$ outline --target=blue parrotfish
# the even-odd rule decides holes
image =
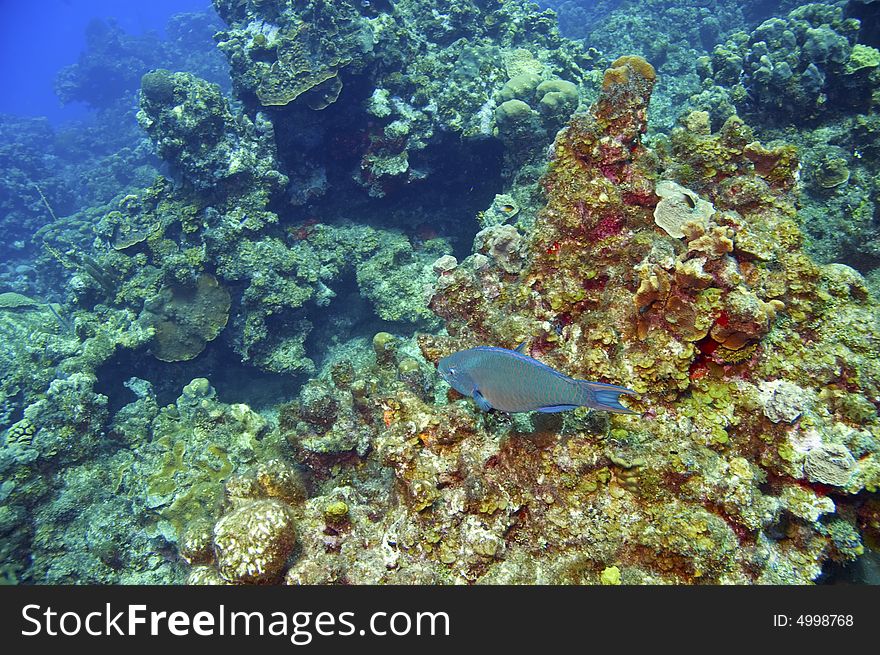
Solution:
[[[480,409],[487,412],[493,409],[507,413],[537,411],[547,413],[567,411],[582,406],[615,413],[638,414],[619,403],[619,395],[635,395],[634,391],[624,387],[605,383],[574,379],[523,353],[523,343],[516,350],[483,346],[459,351],[441,359],[438,365],[439,373],[448,384],[461,394],[473,398]]]

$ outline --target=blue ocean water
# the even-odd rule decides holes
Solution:
[[[81,118],[87,115],[87,106],[75,103],[63,108],[53,89],[54,78],[60,68],[74,63],[86,44],[86,27],[91,21],[113,19],[127,34],[140,35],[151,32],[164,37],[167,19],[175,13],[210,10],[210,3],[203,0],[158,0],[154,2],[127,2],[123,0],[42,0],[35,2],[16,0],[3,0],[0,5],[0,59],[4,64],[0,69],[0,113],[28,116],[45,116],[56,125],[70,118]]]
[[[0,579],[15,583],[335,583],[798,584],[827,581],[875,582],[880,531],[880,305],[880,3],[863,1],[685,0],[289,0],[0,1],[0,555]],[[492,412],[482,393],[459,398],[436,373],[439,358],[480,345],[512,349],[522,342],[530,355],[570,377],[624,386],[636,414]],[[238,553],[249,524],[268,538]]]

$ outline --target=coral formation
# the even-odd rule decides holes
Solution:
[[[281,6],[271,3],[238,3],[216,0],[214,6],[229,27],[218,34],[219,47],[229,59],[234,86],[242,99],[251,106],[272,109],[276,120],[313,121],[310,113],[331,107],[350,124],[364,125],[353,178],[373,196],[380,197],[399,186],[424,179],[434,172],[429,151],[453,135],[476,141],[497,133],[518,162],[543,149],[554,133],[578,106],[581,86],[586,82],[592,57],[579,46],[559,37],[550,13],[538,13],[531,4],[456,0],[447,13],[439,12],[429,0],[411,0],[395,3],[393,11],[354,1],[332,2],[317,0]],[[325,159],[318,155],[298,161],[298,166],[311,167]],[[359,96],[361,88],[371,89],[365,104]]]
[[[548,199],[531,232],[520,238],[514,267],[488,245],[496,233],[508,243],[516,228],[498,224],[475,242],[475,253],[461,261],[437,261],[431,307],[446,319],[447,335],[420,335],[419,344],[428,361],[468,345],[526,343],[530,353],[574,375],[625,384],[641,391],[642,416],[597,416],[579,410],[565,416],[481,417],[467,401],[420,395],[400,372],[419,363],[387,332],[375,335],[373,360],[332,378],[312,382],[282,414],[281,430],[316,477],[316,494],[295,507],[301,551],[284,576],[288,583],[383,582],[799,583],[816,579],[826,558],[853,559],[863,550],[850,510],[859,491],[878,488],[878,419],[875,405],[843,415],[826,404],[844,386],[858,397],[877,398],[876,304],[860,290],[864,285],[850,268],[816,266],[803,253],[792,200],[797,162],[790,148],[761,146],[742,122],[732,118],[719,132],[675,132],[655,153],[641,144],[653,71],[640,59],[624,59],[608,70],[602,95],[590,115],[578,116],[556,140],[554,160],[544,182]],[[661,180],[674,180],[716,208],[702,223],[686,222],[678,239],[655,227]],[[366,447],[335,436],[355,432],[367,436]],[[389,493],[386,484],[398,493],[391,506],[375,501]],[[834,362],[849,362],[844,374]]]
[[[841,261],[867,272],[879,265],[876,246],[878,230],[875,207],[877,159],[863,138],[872,132],[880,92],[880,59],[875,48],[862,40],[865,32],[860,21],[839,5],[813,3],[794,8],[787,16],[769,18],[750,32],[736,31],[697,64],[703,85],[690,101],[710,114],[715,128],[734,113],[749,119],[767,140],[781,138],[800,147],[802,163],[802,224],[810,239],[808,246],[823,262]]]
[[[716,46],[704,72],[719,84],[731,89],[731,101],[749,112],[761,112],[779,120],[789,120],[796,115],[812,117],[827,112],[869,107],[872,102],[873,90],[879,80],[872,76],[880,62],[874,49],[855,42],[860,25],[858,20],[845,17],[841,7],[815,3],[804,5],[793,10],[784,18],[772,18],[759,25],[751,34],[736,32],[723,44]]]
[[[271,582],[279,577],[295,543],[292,513],[288,506],[281,501],[268,499],[249,502],[223,516],[214,527],[214,545],[217,553],[218,567],[223,578],[231,582],[246,583]]]
[[[830,563],[852,563],[878,543],[880,470],[880,307],[861,273],[875,266],[878,58],[869,23],[833,5],[806,5],[769,21],[762,3],[655,1],[564,8],[569,16],[591,17],[585,46],[559,36],[552,15],[527,2],[401,0],[397,2],[213,2],[225,25],[216,38],[231,67],[234,96],[226,96],[208,61],[182,67],[153,37],[126,39],[115,26],[95,28],[81,62],[58,79],[65,97],[103,107],[105,127],[140,81],[137,120],[146,137],[125,155],[87,164],[121,171],[85,192],[74,167],[55,177],[64,149],[40,121],[0,122],[1,212],[17,230],[5,247],[16,259],[0,267],[0,559],[5,577],[30,583],[353,584],[802,584],[819,580]],[[482,412],[438,379],[433,365],[454,351],[480,345],[519,346],[533,357],[570,376],[636,389],[632,416],[577,410],[561,414]],[[175,22],[172,39],[206,34],[206,24],[193,17]],[[113,85],[96,90],[97,64],[115,55]],[[646,11],[666,22],[661,26],[637,19]],[[158,176],[150,149],[168,165]]]
[[[165,289],[157,296],[147,300],[144,305],[145,320],[155,329],[153,353],[158,359],[171,362],[192,359],[202,351],[207,343],[217,337],[227,323],[230,304],[230,295],[211,274],[201,274],[192,285],[179,285],[170,289]]]
[[[712,204],[696,196],[689,190],[673,182],[664,180],[657,183],[655,193],[661,198],[654,209],[654,222],[670,236],[679,239],[685,237],[683,229],[687,223],[696,223],[698,227],[690,228],[690,232],[700,227],[705,228],[714,211]]]
[[[198,189],[227,193],[238,187],[284,185],[288,181],[276,169],[271,128],[258,120],[256,124],[244,115],[232,115],[218,85],[213,85],[189,73],[172,73],[168,70],[158,69],[145,74],[141,81],[141,109],[138,113],[138,122],[154,142],[157,154],[176,168],[185,180]]]

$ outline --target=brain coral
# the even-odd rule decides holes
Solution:
[[[251,501],[223,516],[214,527],[214,543],[217,554],[219,570],[224,579],[231,582],[257,584],[277,580],[295,544],[294,521],[290,506],[281,501],[273,499]]]

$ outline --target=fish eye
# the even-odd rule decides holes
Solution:
[[[454,377],[456,374],[456,370],[453,366],[448,369],[448,373],[449,375]]]

